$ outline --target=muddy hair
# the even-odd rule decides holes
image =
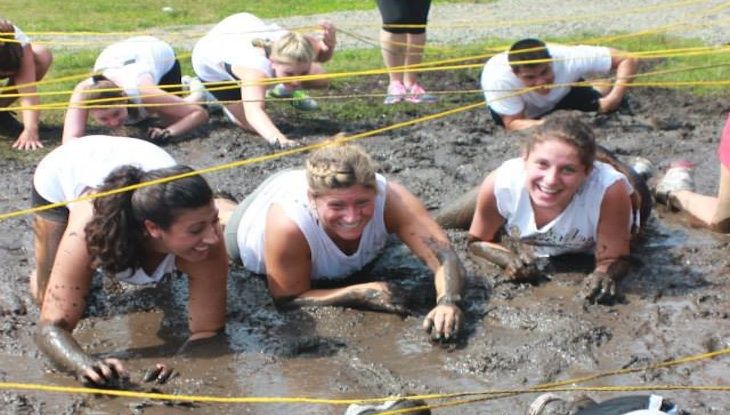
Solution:
[[[167,231],[183,210],[199,208],[208,204],[213,200],[213,193],[207,182],[199,174],[183,178],[94,199],[94,215],[85,227],[86,240],[93,267],[102,269],[111,275],[127,270],[133,271],[141,267],[145,254],[144,249],[146,234],[144,223],[146,219]],[[125,165],[116,168],[107,176],[98,191],[103,192],[153,180],[186,173],[193,171],[190,167],[181,165],[153,170],[146,172],[135,166]]]
[[[268,55],[277,62],[284,64],[307,63],[313,62],[315,58],[315,51],[313,45],[306,36],[300,33],[290,32],[270,44],[270,49]]]
[[[306,161],[306,173],[309,189],[316,198],[329,190],[347,188],[352,186],[359,185],[370,189],[377,190],[374,162],[361,146],[346,144],[344,145],[332,145],[314,151]]]
[[[526,138],[524,146],[526,156],[530,154],[536,144],[557,139],[569,144],[577,149],[579,158],[582,164],[588,169],[592,167],[596,156],[596,144],[594,132],[591,127],[581,120],[581,119],[576,113],[556,113],[545,118],[543,123],[535,128]]]
[[[86,87],[83,92],[84,96],[84,101],[111,100],[98,103],[103,107],[95,108],[93,103],[90,109],[106,109],[109,104],[132,104],[121,87],[101,74],[91,76],[92,84]],[[139,109],[131,106],[126,108],[133,118],[137,117]]]
[[[19,42],[15,40],[15,29],[12,23],[7,20],[0,18],[0,71],[7,72],[11,72],[15,73],[19,71],[22,62],[23,52],[23,47]]]
[[[508,52],[508,62],[514,73],[517,74],[521,68],[525,67],[529,68],[544,64],[546,62],[533,62],[537,60],[548,60],[552,59],[545,43],[539,39],[531,38],[527,38],[518,41],[511,46]]]

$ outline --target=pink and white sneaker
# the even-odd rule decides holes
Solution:
[[[417,83],[416,83],[407,88],[407,92],[408,92],[405,99],[409,102],[414,103],[431,103],[437,101],[437,97],[433,95],[427,94],[425,90]]]
[[[693,163],[687,160],[678,160],[671,163],[665,174],[659,181],[654,192],[654,196],[657,203],[660,203],[671,207],[671,202],[670,197],[672,192],[684,190],[694,191],[695,187],[694,181],[692,175],[692,171],[694,167]]]
[[[403,101],[407,93],[406,89],[403,83],[396,81],[389,84],[387,91],[387,95],[384,100],[384,104],[389,105],[395,104]]]

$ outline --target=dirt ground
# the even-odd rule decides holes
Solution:
[[[327,307],[285,312],[276,311],[261,279],[234,268],[229,279],[228,343],[194,356],[176,356],[175,351],[185,338],[185,278],[171,277],[158,287],[120,287],[100,279],[89,299],[88,314],[75,333],[89,352],[126,359],[137,383],[144,369],[161,360],[179,369],[181,375],[157,391],[188,395],[358,398],[437,393],[477,392],[489,389],[522,389],[538,384],[627,368],[639,368],[654,363],[730,347],[730,263],[728,259],[728,237],[688,228],[679,215],[658,209],[634,251],[636,265],[620,286],[624,301],[612,306],[586,306],[575,297],[585,273],[560,273],[535,286],[506,284],[496,269],[485,275],[464,256],[465,232],[449,232],[468,269],[465,336],[457,346],[446,348],[432,345],[421,330],[421,322],[434,297],[430,273],[397,242],[392,245],[369,273],[374,277],[398,281],[408,294],[412,315],[404,318],[380,313]],[[390,179],[402,182],[433,211],[478,183],[484,174],[519,152],[516,136],[497,129],[483,108],[370,137],[361,141]],[[600,116],[585,114],[603,145],[622,156],[639,155],[651,159],[658,168],[679,156],[697,163],[697,188],[706,193],[716,192],[718,168],[715,152],[728,101],[695,97],[679,91],[638,89],[630,93],[630,111]],[[77,387],[75,380],[53,371],[31,341],[39,311],[27,293],[28,276],[33,264],[30,216],[0,222],[0,334],[0,381]],[[225,404],[173,402],[27,390],[11,391],[3,384],[1,413],[124,414],[342,414],[346,407],[326,404]],[[254,136],[235,130],[218,116],[197,137],[165,146],[181,162],[200,168],[271,153]],[[729,356],[601,379],[575,386],[680,385],[730,385]],[[301,116],[279,106],[274,117],[291,136],[310,144],[340,130],[354,135],[435,111],[403,103],[403,111],[345,126],[316,114]],[[0,211],[7,212],[29,207],[32,171],[41,154],[2,160]],[[272,171],[302,164],[301,154],[208,175],[213,185],[243,198]],[[725,392],[658,391],[676,402],[687,414],[730,414],[730,396]],[[435,409],[434,414],[524,414],[535,393]],[[44,129],[47,144],[56,145],[60,132],[56,126]],[[361,84],[354,89],[362,93],[386,89],[381,79],[379,84]],[[588,392],[593,399],[602,400],[627,393]],[[466,81],[439,78],[438,82],[457,83]],[[431,400],[436,406],[452,402]],[[425,77],[425,85],[437,80]]]

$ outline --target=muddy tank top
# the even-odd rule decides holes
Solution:
[[[525,185],[526,175],[523,158],[516,158],[504,162],[497,170],[494,187],[494,192],[499,213],[506,220],[505,227],[508,234],[518,231],[522,241],[534,246],[536,256],[544,257],[553,256],[569,253],[592,253],[595,248],[601,205],[606,189],[619,180],[623,180],[628,190],[629,194],[633,192],[633,188],[625,177],[607,164],[599,161],[594,162],[594,167],[569,204],[559,216],[541,228],[537,228],[529,194]]]

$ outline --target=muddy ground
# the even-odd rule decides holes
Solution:
[[[465,232],[449,231],[467,267],[466,325],[462,342],[447,349],[430,344],[419,326],[434,297],[430,274],[396,242],[370,272],[372,276],[398,281],[409,294],[411,317],[328,307],[279,313],[273,306],[262,279],[234,268],[229,279],[228,344],[195,356],[174,355],[185,336],[185,279],[172,277],[156,288],[118,287],[100,279],[89,301],[89,312],[75,333],[89,352],[125,358],[137,383],[143,370],[159,360],[178,368],[181,375],[158,390],[165,393],[225,396],[270,396],[340,398],[382,397],[387,395],[474,392],[489,389],[518,388],[623,368],[641,368],[648,364],[730,347],[730,267],[727,237],[688,228],[680,216],[659,209],[648,225],[647,232],[635,249],[636,266],[620,286],[624,301],[612,306],[586,306],[575,297],[585,273],[559,273],[536,286],[505,283],[497,270],[484,274],[464,256]],[[519,151],[516,136],[497,129],[483,108],[370,137],[361,141],[389,178],[402,182],[434,210],[478,183],[482,175]],[[715,193],[718,171],[715,151],[728,100],[695,97],[679,91],[638,89],[631,91],[630,110],[608,115],[583,115],[595,128],[601,143],[621,155],[642,155],[660,166],[675,157],[685,157],[697,164],[697,187],[707,193]],[[29,216],[0,222],[0,279],[2,286],[0,328],[0,381],[76,387],[76,381],[52,371],[31,340],[39,312],[27,293],[28,275],[32,267],[32,236]],[[114,398],[79,394],[8,390],[0,392],[2,413],[265,414],[341,414],[345,406],[306,404],[239,405],[156,401],[140,398]],[[181,162],[201,168],[272,152],[253,136],[233,129],[216,115],[198,137],[165,146]],[[284,104],[274,108],[275,118],[291,136],[310,144],[336,132],[359,133],[433,112],[438,108],[403,104],[402,111],[389,110],[378,119],[342,124],[319,113],[303,115],[291,112]],[[730,385],[729,356],[709,360],[595,380],[586,385]],[[26,157],[2,159],[0,212],[8,212],[29,207],[32,171],[41,153]],[[301,165],[301,154],[211,174],[211,183],[242,198],[270,173],[284,167]],[[662,391],[689,414],[730,414],[730,397],[726,392]],[[524,414],[535,393],[436,409],[435,414]],[[477,77],[438,76],[445,89],[474,88]],[[382,79],[347,86],[349,92],[362,93],[386,89]],[[43,131],[47,144],[58,145],[59,128],[51,126]],[[604,400],[622,393],[588,392],[593,399]],[[464,104],[459,98],[446,98],[445,108]],[[424,85],[435,84],[438,80],[424,76]]]

